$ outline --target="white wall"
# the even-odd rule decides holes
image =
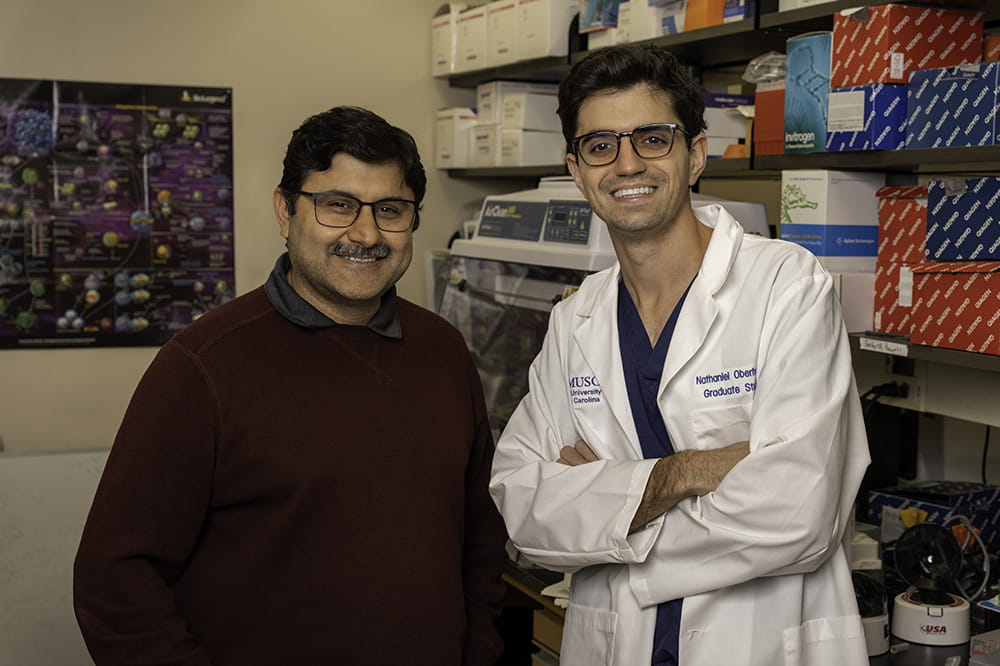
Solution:
[[[283,247],[271,208],[271,193],[280,177],[281,162],[290,133],[309,115],[339,104],[366,106],[414,134],[430,176],[421,227],[416,233],[414,263],[398,287],[403,297],[425,304],[423,257],[428,249],[443,246],[459,226],[462,210],[474,205],[493,184],[456,181],[433,169],[433,116],[438,107],[473,104],[474,91],[449,89],[447,82],[430,78],[430,19],[441,0],[175,0],[166,3],[147,0],[4,0],[0,23],[0,77],[228,87],[233,88],[236,288],[242,294],[263,282]],[[132,391],[157,348],[126,349],[0,350],[0,437],[8,449],[21,451],[109,446]]]

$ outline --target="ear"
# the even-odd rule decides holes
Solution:
[[[689,187],[693,187],[697,182],[705,168],[707,161],[707,138],[702,131],[691,139],[691,145],[689,151]]]
[[[287,240],[289,235],[290,217],[288,211],[288,207],[284,195],[280,189],[275,189],[273,196],[273,206],[275,215],[279,224],[279,232],[282,237]]]
[[[572,153],[567,153],[566,158],[567,167],[577,186],[580,192],[585,196],[585,193],[579,171],[579,165],[577,156]]]

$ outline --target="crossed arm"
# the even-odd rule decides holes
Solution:
[[[704,495],[716,489],[730,469],[749,453],[749,441],[742,441],[715,450],[686,450],[658,460],[653,469],[644,491],[643,496],[630,525],[629,533],[633,533],[667,511],[685,497]],[[576,466],[599,460],[597,456],[583,440],[578,440],[574,446],[563,446],[557,462],[570,466]]]

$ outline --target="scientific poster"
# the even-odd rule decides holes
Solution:
[[[232,94],[231,89],[38,80],[0,79],[0,348],[160,345],[204,312],[234,297]]]

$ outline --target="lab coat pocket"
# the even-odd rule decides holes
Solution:
[[[868,663],[867,649],[859,616],[850,616],[819,618],[807,621],[799,626],[785,629],[783,633],[785,666],[860,666]]]
[[[611,666],[612,660],[617,614],[616,612],[569,603],[564,623],[564,637],[559,662],[570,666]]]
[[[692,428],[696,438],[696,448],[701,449],[711,449],[718,448],[742,441],[749,441],[750,434],[749,406],[739,405],[729,405],[693,411],[690,415]]]

